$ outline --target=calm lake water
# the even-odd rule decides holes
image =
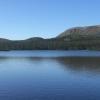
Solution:
[[[100,52],[98,51],[49,51],[46,50],[42,51],[1,51],[0,54],[0,100],[100,100]]]

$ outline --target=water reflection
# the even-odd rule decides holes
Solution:
[[[100,57],[0,57],[0,63],[4,62],[5,63],[10,61],[14,62],[13,61],[17,62],[16,61],[18,62],[19,60],[20,63],[25,62],[33,64],[35,63],[36,64],[44,63],[45,62],[46,64],[46,61],[49,65],[50,61],[52,63],[56,63],[62,67],[60,68],[62,68],[67,71],[69,70],[78,71],[86,71],[95,73],[99,73],[100,71]]]
[[[64,66],[64,67],[67,71],[69,69],[75,71],[84,71],[98,73],[100,72],[100,58],[98,57],[72,57],[70,58],[59,58],[57,61]]]
[[[100,58],[98,57],[0,57],[0,100],[92,100],[91,98],[95,98],[94,100],[100,100],[100,78],[98,77],[88,77],[87,74],[85,76],[79,72],[87,72],[96,73],[100,74]],[[72,72],[74,71],[78,73],[79,73],[78,76]]]

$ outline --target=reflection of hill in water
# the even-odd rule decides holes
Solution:
[[[62,65],[60,66],[67,70],[68,69],[75,71],[81,71],[96,72],[100,72],[100,58],[98,57],[70,57],[72,58],[64,57],[52,57],[54,58],[50,57],[52,58],[48,57],[47,58],[43,57],[45,58],[39,57],[34,57],[36,58],[33,57],[29,58],[26,60],[33,61],[31,62],[35,61],[39,62],[38,63],[43,61],[43,62],[47,61],[51,61],[51,64],[53,62],[57,62],[55,63]]]
[[[49,62],[52,63],[56,63],[66,70],[81,71],[79,72],[84,71],[93,72],[97,73],[98,72],[99,74],[100,70],[100,58],[98,57],[50,57],[52,58],[48,57],[0,57],[0,63],[3,62],[3,63],[7,61],[12,61],[12,60],[16,61],[14,60],[20,61],[21,64],[21,60],[23,62],[39,63],[43,62],[46,63],[44,62],[49,63]]]
[[[95,72],[100,72],[100,58],[98,57],[99,58],[94,57],[88,58],[90,57],[75,57],[71,58],[62,58],[58,59],[59,63],[63,64],[63,66],[67,69],[73,70],[76,71],[82,71]]]

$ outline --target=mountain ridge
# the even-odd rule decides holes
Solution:
[[[0,39],[0,50],[85,50],[83,49],[88,50],[100,50],[100,25],[96,25],[92,26],[78,27],[71,28],[61,33],[57,36],[53,38],[43,39],[45,38],[37,37],[33,37],[23,40],[12,40],[1,38]]]

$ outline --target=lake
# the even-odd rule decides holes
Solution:
[[[100,100],[100,52],[98,51],[56,51],[50,50],[52,51],[46,50],[36,50],[32,51],[0,51],[0,100]]]

